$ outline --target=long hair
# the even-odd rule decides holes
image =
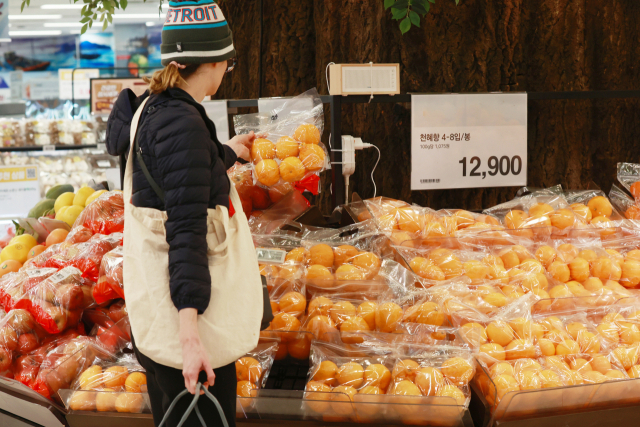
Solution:
[[[195,73],[201,64],[192,64],[186,65],[186,68],[180,69],[173,65],[169,64],[161,70],[154,72],[151,78],[145,76],[144,81],[149,84],[149,89],[151,93],[156,94],[163,92],[168,89],[176,86],[180,83],[185,83],[185,80]]]

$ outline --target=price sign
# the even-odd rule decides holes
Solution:
[[[523,93],[498,93],[492,94],[412,95],[412,157],[411,190],[418,190],[515,186],[527,185],[527,96]]]
[[[26,216],[30,209],[40,201],[41,197],[39,180],[38,167],[34,165],[28,165],[24,166],[0,166],[0,218],[9,218],[22,217]]]

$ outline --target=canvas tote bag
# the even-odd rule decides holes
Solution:
[[[230,364],[257,346],[263,310],[263,298],[261,278],[256,253],[245,214],[235,186],[230,185],[230,200],[236,212],[230,219],[228,209],[222,205],[208,210],[207,225],[207,237],[209,268],[211,275],[211,299],[207,310],[198,317],[198,331],[213,369]],[[125,171],[124,186],[125,217],[124,238],[124,269],[125,295],[132,331],[138,350],[157,363],[178,369],[183,369],[182,348],[179,338],[179,315],[170,297],[168,259],[169,246],[166,240],[165,223],[167,219],[166,213],[155,209],[136,207],[131,204],[134,149],[134,142],[141,114],[146,104],[148,97],[136,112],[131,124],[130,149]]]

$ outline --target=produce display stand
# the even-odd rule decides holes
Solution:
[[[94,149],[98,148],[98,144],[93,144],[91,145],[53,145],[45,147],[41,146],[10,147],[0,147],[0,152],[24,152],[47,151],[70,150]]]
[[[555,427],[578,426],[582,427],[593,426],[615,426],[629,423],[635,426],[640,418],[640,379],[629,379],[599,384],[587,384],[565,387],[508,392],[493,411],[476,382],[472,383],[472,397],[470,409],[476,427],[491,427],[495,426],[514,427]],[[485,371],[480,377],[488,378]]]
[[[48,427],[57,427],[66,425],[65,415],[66,411],[62,408],[19,382],[2,377],[0,377],[0,410],[8,413],[35,425],[40,425]]]

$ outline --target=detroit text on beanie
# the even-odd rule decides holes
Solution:
[[[221,62],[235,57],[236,53],[233,43],[231,30],[219,6],[212,0],[202,0],[200,1],[170,1],[168,10],[162,32],[161,57],[161,63],[165,66],[174,61],[183,64],[197,64]]]

